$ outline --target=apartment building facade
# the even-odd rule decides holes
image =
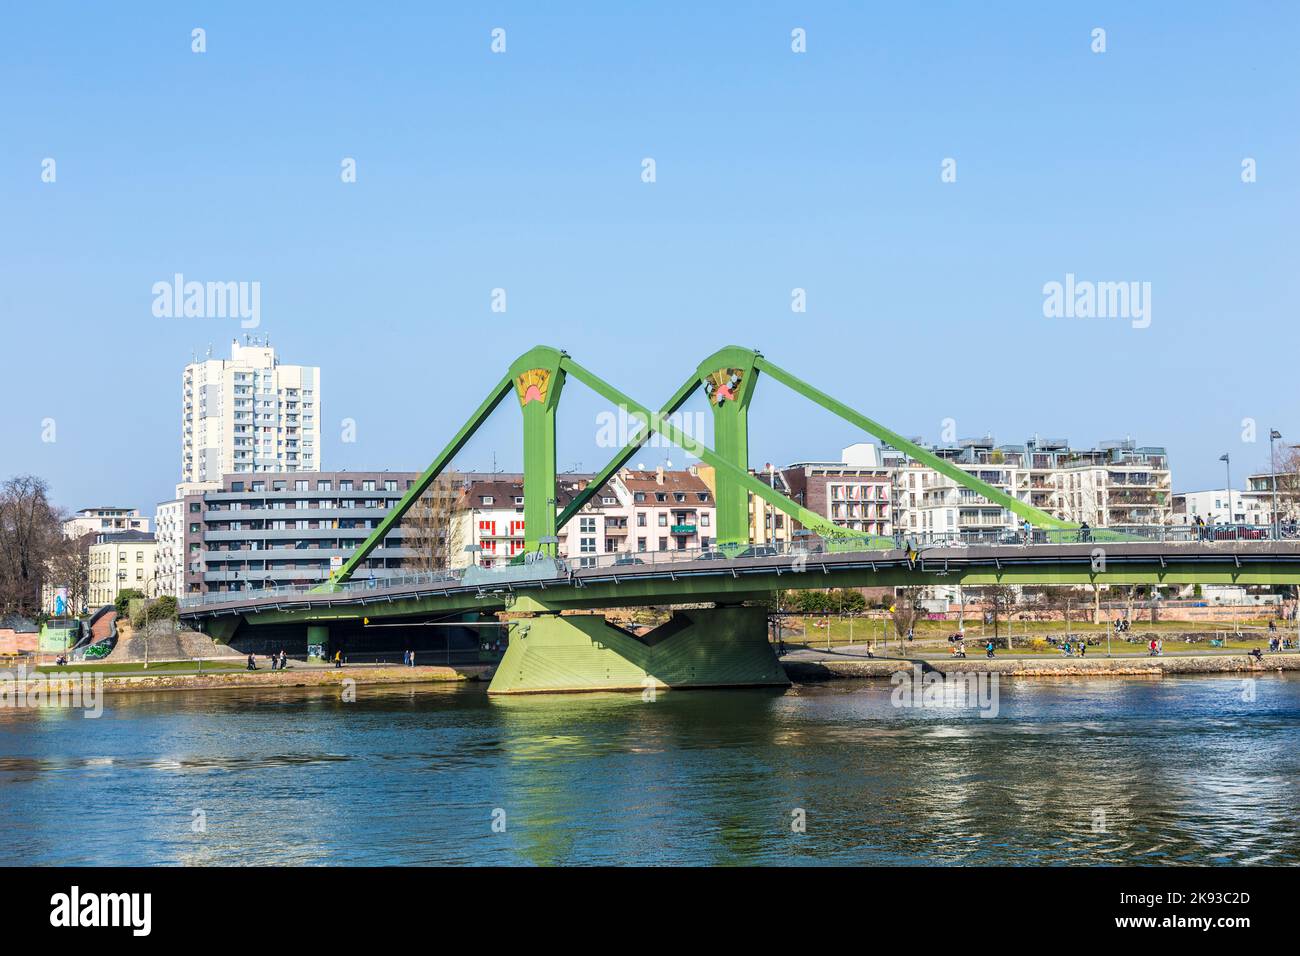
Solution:
[[[88,570],[87,606],[93,609],[113,603],[121,591],[128,588],[137,590],[147,597],[157,597],[159,585],[155,575],[155,540],[152,533],[140,531],[101,533],[89,547]]]
[[[1021,445],[997,445],[990,436],[926,449],[986,483],[1061,520],[1103,526],[1172,524],[1173,518],[1171,475],[1164,447],[1138,446],[1130,440],[1103,443],[1099,448],[1078,449],[1063,440],[1034,438]],[[891,448],[882,455],[891,472],[897,489],[896,514],[900,531],[907,532],[994,534],[1015,529],[1021,519],[945,475]]]
[[[196,361],[185,366],[183,377],[181,477],[184,482],[218,482],[224,475],[281,472],[313,472],[321,469],[320,415],[321,403],[320,372],[318,367],[281,364],[274,350],[264,341],[232,342],[231,358]]]
[[[866,535],[892,535],[894,530],[894,489],[891,469],[885,464],[874,444],[860,443],[843,449],[840,462],[798,462],[781,469],[784,493],[798,504],[828,519],[837,526]]]
[[[659,468],[652,470],[624,469],[614,475],[558,533],[558,553],[579,566],[595,565],[598,555],[700,549],[713,545],[716,508],[715,495],[696,469],[670,470]],[[522,479],[492,479],[468,481],[459,500],[454,528],[457,541],[464,541],[463,558],[452,553],[456,567],[475,562],[486,567],[503,567],[525,549],[524,496]],[[557,512],[566,508],[591,480],[591,476],[565,475],[557,481],[555,500]]]
[[[217,489],[197,491],[181,498],[184,533],[184,596],[212,593],[320,583],[360,545],[419,477],[415,472],[284,472],[225,475]],[[387,578],[410,572],[409,562],[417,558],[424,543],[416,529],[399,524],[354,574],[354,580]]]

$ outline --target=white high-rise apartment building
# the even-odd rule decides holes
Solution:
[[[280,364],[273,349],[264,340],[243,343],[233,342],[231,359],[207,359],[186,365],[183,375],[183,407],[182,482],[219,482],[225,473],[320,471],[320,368]]]

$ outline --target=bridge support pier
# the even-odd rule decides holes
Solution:
[[[552,611],[510,622],[509,646],[489,685],[489,694],[506,694],[690,688],[789,686],[789,681],[768,639],[765,608],[720,607],[676,611],[668,622],[640,637],[609,623],[600,613],[562,616]]]

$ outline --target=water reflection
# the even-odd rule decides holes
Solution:
[[[156,864],[667,863],[1269,863],[1300,863],[1294,823],[1300,800],[1300,679],[1273,677],[1257,680],[1251,701],[1237,678],[1204,678],[1002,681],[998,717],[987,720],[971,707],[896,709],[887,683],[855,682],[782,690],[664,693],[648,704],[637,693],[487,698],[480,684],[361,688],[354,704],[329,689],[109,695],[103,718],[87,722],[77,712],[0,710],[0,862]],[[194,810],[206,816],[206,832],[193,832]],[[806,833],[790,827],[799,810],[807,817]],[[496,811],[504,812],[505,832],[492,829]]]

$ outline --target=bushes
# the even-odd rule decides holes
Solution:
[[[142,606],[131,618],[131,624],[136,630],[140,630],[149,625],[161,621],[174,621],[177,617],[177,602],[175,597],[168,595],[164,595]]]
[[[146,596],[140,590],[133,588],[125,588],[120,590],[116,598],[114,606],[115,606],[118,616],[124,618],[128,615],[131,601],[137,599],[142,599]]]

